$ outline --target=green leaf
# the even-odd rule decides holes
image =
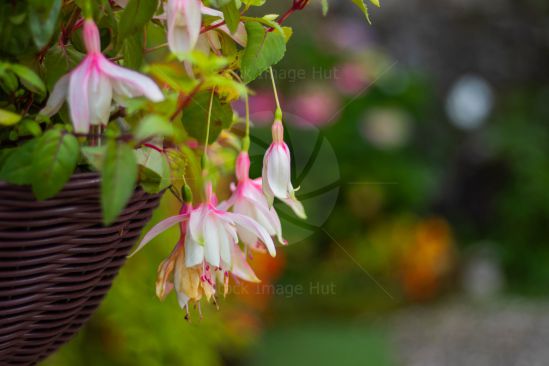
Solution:
[[[379,0],[370,0],[370,2],[374,5],[379,8],[381,5]]]
[[[250,6],[263,6],[265,4],[266,0],[242,0],[243,3]]]
[[[13,64],[9,66],[10,70],[14,72],[25,85],[28,89],[35,93],[44,94],[46,93],[46,88],[44,83],[40,77],[31,69],[25,66],[18,64]]]
[[[139,167],[139,180],[140,184],[145,191],[149,193],[157,193],[167,188],[171,184],[169,164],[165,155],[149,147],[144,147],[134,151],[135,153]]]
[[[368,9],[365,3],[364,4],[364,0],[352,0],[353,3],[362,11],[366,18],[369,24],[371,24],[371,20],[370,19]],[[377,1],[375,0],[370,0],[373,1]]]
[[[0,179],[12,184],[23,185],[31,184],[33,180],[33,172],[32,167],[34,154],[34,149],[36,145],[37,139],[33,139],[13,150],[5,160],[0,170]]]
[[[103,221],[105,225],[109,225],[113,223],[126,206],[135,189],[137,178],[137,162],[132,147],[124,143],[118,143],[115,141],[109,141],[106,148],[106,152],[101,173],[101,203],[103,215]]]
[[[127,37],[142,31],[148,21],[152,18],[158,7],[158,0],[130,0],[120,16],[118,35],[118,45]]]
[[[0,125],[3,126],[10,126],[18,123],[22,118],[20,115],[7,110],[1,109],[0,110]]]
[[[240,13],[238,9],[234,0],[232,0],[225,5],[221,7],[224,17],[227,26],[231,33],[233,33],[237,30],[240,19]]]
[[[135,139],[138,141],[142,141],[155,136],[162,137],[166,137],[173,136],[174,132],[174,128],[172,124],[165,118],[161,116],[152,114],[148,115],[141,120],[137,128],[135,135]]]
[[[143,61],[143,38],[141,34],[136,34],[126,38],[124,41],[122,48],[123,59],[124,61],[124,66],[135,70],[139,69]]]
[[[76,137],[56,129],[48,130],[38,141],[33,153],[34,157],[32,167],[34,179],[32,183],[32,188],[35,195],[38,200],[43,200],[55,196],[63,187],[73,174],[79,157],[79,145]]]
[[[81,146],[81,152],[87,162],[97,171],[101,171],[103,165],[106,148],[106,146]]]
[[[253,22],[246,22],[246,29],[248,37],[248,42],[243,54],[241,62],[241,75],[244,82],[248,83],[256,78],[267,69],[281,60],[286,50],[286,45],[284,35],[276,30],[269,32],[260,24]]]
[[[62,0],[29,0],[29,24],[32,36],[35,44],[38,49],[41,49],[49,43],[52,37],[62,5]]]
[[[207,125],[209,105],[211,94],[210,92],[201,92],[194,96],[189,106],[183,112],[182,121],[185,129],[190,135],[202,143],[205,142]],[[231,106],[227,103],[222,103],[218,97],[214,95],[212,107],[212,113],[209,139],[208,143],[214,142],[219,135],[222,129],[226,129],[230,127],[232,123],[233,114]]]
[[[329,8],[328,0],[321,0],[322,12],[324,16],[326,16],[328,12]]]

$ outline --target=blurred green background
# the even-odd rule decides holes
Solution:
[[[545,299],[549,281],[549,40],[549,4],[543,0],[498,0],[382,1],[382,9],[370,9],[374,25],[370,27],[348,1],[334,0],[325,19],[316,2],[287,21],[295,29],[285,60],[275,68],[296,163],[294,182],[301,186],[300,196],[310,215],[305,223],[282,211],[289,247],[279,249],[276,260],[257,255],[252,262],[263,284],[235,286],[217,311],[214,305],[203,303],[203,320],[193,310],[190,323],[171,295],[163,304],[153,295],[157,265],[168,255],[177,238],[177,230],[167,232],[125,265],[100,309],[74,340],[44,362],[45,366],[92,365],[310,365],[545,365],[549,357],[546,345],[549,340],[549,307]],[[258,175],[266,123],[271,119],[274,108],[268,77],[251,85],[257,92],[251,101],[256,128],[253,167]],[[153,221],[178,210],[167,194]],[[280,13],[291,3],[280,0],[271,12]]]

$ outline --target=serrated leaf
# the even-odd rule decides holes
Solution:
[[[240,13],[238,9],[234,0],[232,0],[225,5],[221,7],[224,17],[227,26],[231,33],[233,33],[237,30],[240,19]]]
[[[49,43],[52,37],[62,5],[62,0],[31,0],[28,2],[29,6],[29,24],[34,43],[38,49],[41,49]]]
[[[369,15],[368,9],[365,3],[364,4],[364,0],[352,0],[352,1],[363,13],[367,20],[370,25],[371,23],[371,21]]]
[[[11,126],[17,124],[23,118],[20,115],[10,111],[2,109],[0,109],[0,125],[5,126]]]
[[[34,155],[32,168],[34,179],[32,183],[32,190],[38,200],[43,200],[52,197],[60,191],[73,174],[78,161],[79,151],[79,145],[76,137],[56,129],[53,129],[46,132],[43,136],[38,139],[33,155]]]
[[[202,143],[205,141],[206,135],[207,124],[209,105],[211,94],[210,92],[201,92],[194,96],[188,107],[183,111],[182,120],[184,128],[190,135]],[[226,129],[231,126],[233,114],[231,106],[227,103],[222,103],[218,97],[214,96],[213,100],[211,122],[209,139],[208,143],[211,143],[217,139],[222,129]]]
[[[122,12],[120,19],[118,33],[118,44],[120,45],[125,39],[127,37],[142,31],[147,22],[151,20],[158,7],[158,0],[130,0]]]
[[[32,169],[33,155],[37,140],[33,139],[13,150],[5,159],[0,169],[0,179],[12,184],[23,185],[31,184],[33,180],[33,173]]]
[[[111,225],[125,208],[135,189],[137,178],[137,162],[132,147],[124,143],[118,143],[115,141],[109,141],[106,148],[105,158],[101,173],[101,203],[103,215],[103,221],[105,225]]]
[[[246,28],[248,41],[241,60],[241,75],[244,82],[247,83],[254,80],[271,66],[280,61],[283,57],[286,50],[286,45],[284,35],[276,30],[269,32],[260,24],[255,22],[246,22]]]
[[[370,0],[371,3],[379,8],[380,6],[380,1],[378,0]]]

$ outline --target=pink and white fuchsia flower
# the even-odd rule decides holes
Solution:
[[[106,125],[110,116],[112,98],[120,99],[144,96],[155,102],[163,101],[164,97],[161,91],[154,81],[149,78],[134,71],[123,68],[108,60],[101,52],[99,31],[95,23],[89,19],[84,21],[83,29],[84,41],[87,50],[87,54],[83,61],[73,70],[61,78],[55,85],[46,105],[42,110],[41,114],[51,116],[58,112],[65,100],[68,99],[71,119],[77,133],[88,133],[91,125]]]
[[[276,120],[272,126],[272,136],[273,140],[264,157],[262,175],[262,189],[271,207],[276,196],[292,208],[295,214],[301,218],[306,218],[304,207],[295,196],[295,190],[292,185],[291,180],[291,162],[290,151],[283,138],[284,130],[281,120]]]
[[[216,198],[212,191],[211,183],[206,186],[206,201],[195,208],[185,207],[180,214],[164,220],[151,229],[145,236],[134,253],[140,250],[155,237],[167,229],[179,223],[181,227],[181,238],[176,247],[168,259],[162,263],[159,269],[159,280],[157,284],[157,295],[163,299],[172,288],[176,290],[180,306],[187,309],[189,300],[198,301],[204,296],[209,300],[216,293],[216,279],[224,284],[226,294],[229,273],[244,280],[252,282],[260,282],[247,262],[244,254],[238,244],[242,238],[238,234],[245,231],[258,238],[263,244],[271,256],[275,256],[276,252],[274,244],[268,232],[261,225],[251,218],[237,213],[227,212],[216,207]],[[173,271],[173,284],[169,281],[169,277]]]
[[[237,186],[232,185],[233,195],[226,201],[220,204],[219,208],[227,210],[232,207],[233,212],[250,217],[264,227],[271,236],[276,236],[280,244],[288,243],[282,237],[281,223],[274,207],[270,207],[262,191],[261,178],[255,179],[250,179],[249,175],[250,161],[248,153],[243,151],[239,155],[236,162],[236,175],[238,182]],[[262,249],[258,236],[246,230],[239,230],[238,233],[242,241],[252,248]]]
[[[173,53],[179,57],[183,54],[192,50],[197,43],[200,34],[202,17],[201,9],[202,5],[200,0],[169,0],[165,6],[165,16],[167,21],[168,37],[168,46]]]

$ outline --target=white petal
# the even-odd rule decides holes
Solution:
[[[205,237],[204,252],[206,261],[214,267],[219,267],[220,263],[220,239],[222,235],[224,235],[223,229],[218,226],[214,216],[215,215],[211,214],[206,217],[204,227],[204,239]]]
[[[188,233],[185,242],[185,267],[193,267],[197,265],[202,264],[204,260],[204,247],[192,239],[192,238]]]
[[[231,247],[234,243],[233,239],[230,235],[226,228],[227,225],[221,220],[217,220],[216,224],[217,224],[218,228],[219,238],[219,250],[220,256],[222,261],[229,265],[231,264]]]
[[[288,197],[288,186],[290,181],[291,167],[289,152],[282,144],[274,144],[273,148],[267,158],[268,159],[267,168],[267,176],[262,178],[268,180],[269,185],[275,197],[282,199]]]
[[[99,66],[100,70],[111,78],[111,82],[118,87],[115,91],[117,91],[122,86],[126,87],[126,91],[131,94],[130,97],[144,96],[154,102],[159,102],[165,99],[160,89],[154,81],[148,77],[132,70],[127,69],[117,65],[106,59],[102,55],[99,59]]]
[[[291,193],[290,197],[282,200],[285,204],[289,206],[298,217],[302,219],[306,219],[307,217],[304,207],[301,202],[298,201],[293,192],[294,191],[290,184],[290,189]]]
[[[98,69],[93,69],[90,75],[88,86],[88,96],[90,112],[90,125],[107,125],[109,119],[112,100],[112,87],[107,76],[100,73]]]
[[[242,227],[247,230],[253,233],[263,242],[267,249],[270,255],[274,257],[276,254],[276,250],[273,242],[267,231],[260,225],[252,219],[246,216],[238,214],[232,213],[227,213],[230,219],[234,221],[237,226]]]
[[[93,56],[87,56],[81,64],[75,69],[71,73],[69,84],[68,96],[68,100],[71,118],[75,131],[79,133],[89,133],[90,119],[88,91],[88,87],[89,79],[93,65]]]
[[[131,257],[139,251],[147,244],[157,236],[171,227],[178,223],[185,221],[189,216],[185,214],[181,214],[183,215],[178,215],[170,217],[160,222],[147,232],[147,233],[143,238],[138,246],[133,253],[128,256]]]
[[[233,245],[233,263],[231,271],[232,274],[246,281],[256,283],[260,282],[259,277],[258,279],[253,270],[249,265],[246,260],[245,256],[237,245]]]
[[[203,230],[204,226],[204,221],[206,217],[208,210],[207,206],[203,204],[197,208],[191,211],[190,215],[189,224],[189,231],[194,240],[199,243],[204,244]]]
[[[184,6],[184,11],[186,22],[188,29],[189,37],[191,45],[191,48],[193,48],[197,41],[199,37],[200,33],[202,20],[201,5],[201,0],[187,0],[183,2]]]
[[[57,81],[52,91],[49,96],[46,106],[39,113],[50,117],[57,113],[62,106],[67,96],[69,85],[70,78],[70,74],[66,74]]]

